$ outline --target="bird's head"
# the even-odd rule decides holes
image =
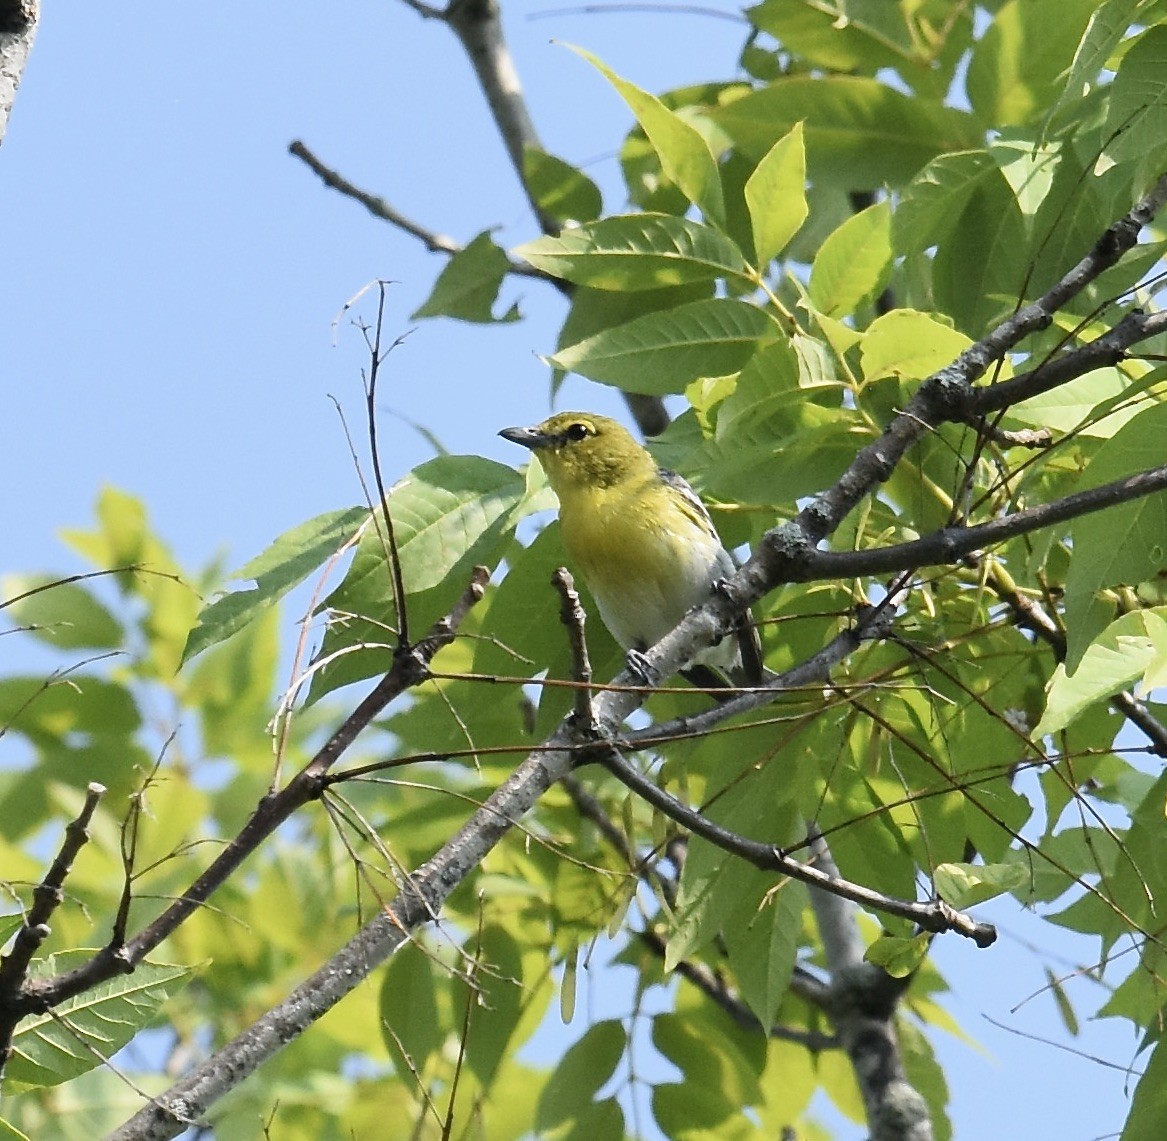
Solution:
[[[637,476],[655,472],[656,465],[651,456],[621,424],[607,417],[579,412],[564,412],[557,414],[530,428],[515,427],[502,430],[499,435],[510,441],[531,449],[542,465],[552,487],[561,497],[575,489],[607,487]]]

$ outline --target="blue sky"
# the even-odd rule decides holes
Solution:
[[[332,322],[346,300],[375,277],[393,278],[387,327],[400,333],[444,262],[329,190],[286,151],[300,137],[327,163],[424,224],[466,242],[488,226],[509,246],[536,234],[462,51],[444,27],[423,21],[395,0],[361,0],[330,6],[261,2],[224,6],[110,0],[103,4],[49,4],[0,156],[0,372],[5,410],[0,466],[0,571],[82,570],[55,538],[59,527],[87,525],[98,489],[107,482],[142,496],[182,563],[198,567],[221,551],[237,566],[292,524],[362,499],[331,393],[359,429],[363,346],[355,330]],[[1065,1040],[1048,994],[1015,1008],[1043,985],[1042,962],[1008,936],[988,952],[953,937],[940,942],[939,961],[956,990],[949,1008],[992,1058],[949,1038],[937,1040],[952,1090],[956,1137],[1042,1136],[1081,1141],[1117,1132],[1125,1113],[1122,1074],[992,1027],[987,1016],[1021,1031]],[[742,27],[707,15],[575,14],[544,3],[506,3],[511,44],[545,147],[586,168],[605,190],[608,210],[622,206],[614,152],[629,115],[590,66],[553,40],[586,45],[620,73],[651,90],[732,74]],[[393,357],[382,379],[381,459],[388,480],[430,456],[429,444],[394,414],[425,424],[450,449],[518,461],[496,429],[540,418],[548,408],[547,371],[535,356],[552,348],[564,302],[551,289],[523,280],[505,287],[529,320],[490,330],[443,321],[423,323]],[[1123,1066],[1136,1045],[1122,1028],[1088,1026],[1074,1046]],[[1002,926],[1050,951],[1089,963],[1092,952],[1021,916],[1007,914]],[[558,403],[621,414],[616,393],[571,378]],[[0,670],[21,669],[20,651],[6,638]],[[1080,983],[1083,1003],[1101,1001]]]

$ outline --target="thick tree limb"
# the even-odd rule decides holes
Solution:
[[[2,144],[18,88],[25,69],[35,36],[39,18],[39,0],[0,0],[0,146]]]
[[[894,1019],[897,1005],[911,978],[894,978],[877,966],[864,961],[864,947],[855,923],[853,904],[837,893],[811,889],[811,899],[831,979],[828,1006],[844,1050],[849,1054],[864,1101],[871,1141],[932,1141],[933,1133],[928,1105],[907,1079],[901,1059]],[[810,850],[816,867],[828,876],[839,878],[838,870],[823,837],[813,833]]]
[[[444,17],[460,41],[473,68],[518,179],[532,211],[545,233],[556,233],[559,229],[558,220],[546,214],[531,192],[524,173],[524,155],[526,148],[544,149],[527,106],[517,70],[503,34],[500,7],[496,0],[450,0]]]

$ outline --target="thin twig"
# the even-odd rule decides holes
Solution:
[[[561,596],[560,619],[568,631],[572,662],[572,678],[578,684],[574,690],[574,718],[579,729],[586,735],[594,733],[597,727],[591,691],[592,673],[585,632],[586,615],[574,586],[574,579],[566,567],[559,567],[553,574],[551,582]]]
[[[394,608],[397,625],[397,654],[409,652],[409,638],[406,593],[393,518],[382,475],[376,429],[376,389],[381,365],[387,356],[402,344],[408,333],[399,335],[383,354],[381,350],[387,282],[380,279],[377,283],[379,292],[375,328],[372,340],[369,344],[370,364],[365,391],[368,435],[377,499],[372,516],[376,526],[383,517],[388,546],[386,554],[390,569]]]
[[[289,153],[300,159],[321,178],[325,185],[360,203],[373,215],[392,224],[403,232],[415,238],[431,252],[454,256],[464,251],[465,247],[449,236],[429,229],[407,217],[390,204],[386,199],[361,189],[316,157],[302,141],[296,139],[288,147]],[[558,285],[558,281],[543,271],[523,262],[507,258],[507,273],[530,278]]]

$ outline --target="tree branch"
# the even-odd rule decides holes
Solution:
[[[15,937],[12,949],[0,962],[0,1009],[15,1004],[25,983],[28,969],[33,956],[50,933],[49,921],[63,898],[63,885],[80,850],[89,839],[88,829],[99,802],[107,788],[93,781],[87,787],[85,800],[77,817],[66,827],[59,853],[33,894],[33,903]],[[12,1040],[17,1020],[0,1021],[0,1070],[6,1065],[12,1051]]]
[[[900,900],[824,872],[816,865],[795,860],[773,845],[743,837],[722,827],[667,793],[626,761],[614,746],[597,750],[597,760],[624,785],[692,833],[762,870],[775,872],[826,891],[870,909],[909,920],[922,930],[938,933],[954,931],[971,939],[980,947],[989,947],[996,939],[996,929],[990,924],[980,923],[941,900],[926,902]]]
[[[403,653],[397,654],[390,670],[298,774],[279,792],[268,794],[258,804],[243,827],[192,885],[137,935],[124,943],[111,942],[84,964],[52,978],[27,981],[20,994],[5,1003],[0,996],[0,1034],[26,1014],[47,1009],[118,974],[127,973],[195,911],[200,908],[266,837],[303,805],[319,797],[328,785],[328,771],[367,725],[390,701],[426,677],[429,663],[440,648],[453,640],[454,634],[471,607],[483,596],[488,575],[486,568],[477,567],[468,586],[450,614],[435,623],[426,637]]]
[[[562,726],[545,749],[530,754],[441,849],[407,878],[396,898],[366,925],[340,951],[259,1020],[186,1075],[109,1136],[106,1141],[155,1141],[176,1136],[201,1116],[210,1105],[340,1001],[409,938],[411,930],[436,917],[448,896],[552,785],[570,771],[575,759],[574,738],[568,728]]]
[[[838,528],[850,511],[888,479],[908,450],[925,434],[944,422],[962,422],[985,411],[975,405],[981,392],[994,392],[994,388],[975,390],[972,383],[1029,334],[1048,326],[1057,310],[1113,264],[1136,243],[1138,234],[1167,200],[1167,172],[1129,212],[1109,227],[1092,250],[1041,298],[1024,307],[923,382],[902,411],[891,420],[879,439],[862,448],[833,486],[817,496],[791,520],[767,532],[747,563],[708,600],[688,614],[676,628],[647,651],[642,661],[651,675],[662,680],[672,675],[698,651],[725,636],[739,616],[772,589],[787,582],[805,581],[807,565],[843,567],[838,560],[851,557],[839,552],[819,552],[814,549]],[[1050,505],[1042,525],[1060,521],[1091,508],[1085,505],[1103,489],[1094,489]],[[1033,517],[1022,512],[985,526],[980,543],[1005,539],[1031,525]],[[1131,486],[1131,498],[1158,489],[1158,470],[1131,479],[1144,482]],[[638,703],[628,695],[611,710],[622,722]],[[1136,327],[1145,336],[1163,328],[1158,317],[1153,324],[1148,318]],[[871,567],[884,566],[884,554],[863,552]],[[890,570],[905,568],[898,554]],[[841,576],[855,572],[837,569],[830,572]],[[929,558],[924,547],[914,553]]]
[[[928,1105],[908,1080],[904,1071],[895,1028],[895,1011],[911,977],[895,979],[881,968],[864,961],[864,948],[855,924],[854,905],[837,894],[812,887],[810,894],[831,979],[828,1008],[842,1045],[850,1058],[864,1100],[871,1141],[932,1141],[933,1133]],[[839,872],[823,836],[812,830],[810,848],[815,866],[826,875],[839,879]]]
[[[596,722],[590,686],[593,677],[585,634],[586,615],[574,586],[574,579],[565,567],[559,567],[553,574],[551,582],[561,596],[560,620],[568,631],[572,662],[572,676],[577,685],[574,691],[574,705],[573,714],[578,729],[586,735],[595,732]]]
[[[844,578],[904,571],[932,565],[949,565],[976,551],[988,548],[1006,540],[1078,518],[1167,489],[1167,464],[1043,504],[1021,510],[981,525],[946,527],[920,539],[887,547],[850,551],[809,551],[800,556],[787,581],[839,580]]]
[[[526,148],[545,150],[527,106],[518,72],[503,34],[500,6],[496,0],[451,0],[445,10],[439,12],[416,0],[405,0],[409,7],[428,18],[440,17],[454,32],[466,53],[481,87],[517,178],[530,207],[544,234],[554,235],[560,231],[559,222],[544,211],[532,193],[526,177],[524,156]],[[647,436],[659,435],[668,426],[670,419],[662,398],[622,392],[625,402],[642,433]],[[557,287],[569,297],[572,288],[568,283],[556,281]]]
[[[745,1029],[777,1038],[799,1042],[815,1052],[839,1047],[837,1038],[812,1031],[777,1025],[765,1028],[748,1006],[725,980],[704,964],[683,959],[674,969]],[[598,799],[585,788],[573,773],[562,778],[561,784],[582,818],[591,821],[610,846],[625,860],[631,873],[652,886],[672,907],[676,897],[675,881],[663,875],[651,860],[637,857],[624,833],[611,819]],[[827,1009],[828,988],[806,969],[796,965],[789,988],[811,1006]],[[637,937],[663,962],[667,942],[649,926],[636,933]]]
[[[1029,372],[970,392],[967,399],[968,410],[974,415],[1003,410],[1015,404],[1050,391],[1063,384],[1098,368],[1119,363],[1131,346],[1167,330],[1167,310],[1147,315],[1141,311],[1130,312],[1113,328],[1093,341],[1055,357]]]
[[[385,199],[358,187],[332,168],[326,165],[300,140],[294,140],[288,147],[289,153],[303,161],[327,186],[363,205],[374,216],[390,223],[405,233],[415,238],[429,251],[454,257],[466,248],[449,236],[429,229],[404,215]],[[531,278],[558,285],[558,280],[526,263],[508,259],[508,273]]]
[[[0,145],[2,145],[16,94],[30,54],[39,21],[39,0],[0,0]]]
[[[450,0],[444,18],[458,38],[474,70],[521,187],[542,230],[548,234],[558,233],[560,227],[557,219],[545,213],[531,192],[525,176],[525,148],[544,149],[527,106],[519,76],[502,31],[500,7],[496,0]]]

